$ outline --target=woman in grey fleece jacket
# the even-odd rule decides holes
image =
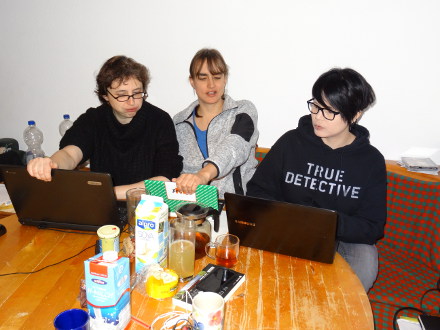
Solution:
[[[214,49],[201,49],[193,58],[190,68],[190,82],[199,99],[173,117],[175,125],[179,146],[179,154],[184,157],[182,174],[177,178],[173,179],[179,190],[185,193],[194,193],[199,184],[210,184],[216,186],[219,191],[219,197],[223,198],[225,191],[245,195],[247,183],[254,174],[257,163],[255,156],[255,149],[258,136],[257,124],[258,116],[255,106],[247,100],[235,101],[224,93],[228,75],[228,68],[220,53]]]

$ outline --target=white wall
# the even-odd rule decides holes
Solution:
[[[21,135],[29,119],[34,119],[45,134],[43,148],[48,155],[57,150],[59,140],[58,125],[64,113],[69,113],[74,120],[88,108],[99,103],[93,92],[96,74],[105,60],[116,54],[125,54],[149,67],[152,77],[148,100],[173,115],[188,105],[195,98],[187,79],[190,60],[197,50],[203,47],[215,47],[221,51],[231,69],[228,90],[232,98],[253,100],[259,112],[260,146],[270,147],[283,132],[296,127],[299,117],[307,113],[306,100],[310,98],[312,85],[320,74],[333,67],[351,67],[362,73],[376,91],[377,104],[364,115],[361,123],[370,130],[371,142],[389,159],[398,159],[401,153],[411,147],[424,147],[440,151],[440,136],[439,131],[440,61],[440,3],[436,0],[408,1],[375,0],[365,1],[343,0],[271,0],[230,0],[218,1],[196,0],[135,0],[127,1],[105,0],[70,0],[12,1],[0,0],[0,137],[15,137],[22,149],[26,149]],[[440,163],[440,152],[435,160]]]

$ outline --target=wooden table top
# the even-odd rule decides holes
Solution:
[[[373,317],[368,298],[360,282],[344,259],[338,253],[332,265],[324,264],[253,249],[241,247],[240,261],[235,269],[246,274],[246,280],[226,304],[225,329],[374,329]],[[0,274],[34,271],[85,251],[67,261],[32,274],[0,276],[0,329],[44,329],[51,328],[54,317],[63,310],[81,307],[78,300],[79,284],[84,275],[83,261],[94,255],[94,243],[98,236],[39,229],[19,224],[15,215],[0,219],[8,231],[0,239]],[[149,325],[158,316],[168,311],[183,310],[172,305],[171,298],[160,301],[147,297],[142,291],[133,290],[131,300],[133,317]],[[206,257],[196,262],[196,272],[212,260]],[[133,320],[129,323],[128,329],[146,329],[141,324]]]

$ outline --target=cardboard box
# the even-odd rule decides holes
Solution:
[[[105,259],[101,253],[84,261],[85,271],[87,305],[90,317],[90,329],[124,329],[131,319],[130,294],[130,284],[129,259],[125,257],[118,257],[115,251],[105,252]],[[107,258],[109,256],[113,257]]]
[[[166,269],[167,264],[169,227],[168,216],[168,206],[161,197],[147,195],[143,195],[136,209],[135,245],[135,252],[136,256],[135,265],[136,272],[140,272],[145,266],[156,263]]]
[[[145,180],[144,183],[147,191],[152,195],[162,197],[164,201],[169,207],[170,216],[176,216],[175,211],[178,205],[184,202],[198,202],[218,210],[218,192],[217,187],[208,185],[199,185],[196,190],[196,193],[190,195],[182,193],[177,190],[175,182],[167,182],[151,180]]]

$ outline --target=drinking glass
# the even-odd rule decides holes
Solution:
[[[177,273],[181,282],[189,281],[194,275],[195,251],[195,237],[196,233],[195,222],[183,216],[172,219],[170,223],[169,250],[168,267]]]
[[[144,188],[134,188],[127,190],[126,194],[127,210],[127,215],[129,231],[130,236],[133,237],[135,236],[136,219],[135,212],[137,206],[140,201],[143,194],[145,194],[149,195],[149,192]]]
[[[211,242],[206,245],[206,254],[211,258],[216,260],[216,264],[222,266],[229,268],[233,267],[237,264],[239,255],[239,239],[237,236],[230,234],[224,234],[226,235],[221,235],[216,238],[215,242]],[[211,256],[210,251],[212,248],[215,249],[215,254]]]

